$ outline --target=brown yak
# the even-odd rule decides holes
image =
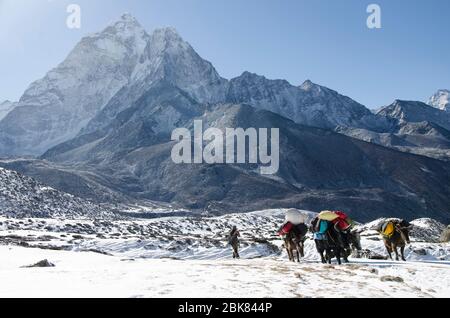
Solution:
[[[384,244],[391,260],[393,260],[392,253],[394,252],[396,256],[396,260],[399,261],[399,257],[398,248],[400,248],[401,252],[401,257],[403,261],[407,261],[404,254],[406,244],[410,244],[409,231],[411,229],[412,225],[408,222],[404,220],[399,221],[395,220],[396,221],[391,221],[394,227],[393,233],[389,236],[384,235],[382,228],[378,231],[383,235]]]

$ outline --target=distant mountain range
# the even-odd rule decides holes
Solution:
[[[430,100],[430,105],[418,102],[397,101],[374,114],[364,106],[328,88],[306,81],[300,86],[294,86],[284,80],[273,80],[248,72],[230,80],[225,79],[171,28],[159,29],[149,35],[131,15],[125,15],[101,32],[82,39],[65,61],[29,87],[21,98],[0,122],[0,155],[9,158],[33,156],[34,160],[4,160],[0,165],[29,175],[60,190],[101,202],[113,201],[154,200],[174,203],[188,208],[220,213],[247,211],[270,207],[298,207],[311,210],[344,209],[363,220],[392,215],[408,217],[431,217],[444,221],[450,221],[450,113],[446,111],[445,94],[438,94]],[[270,177],[258,175],[256,165],[175,165],[170,158],[171,147],[170,134],[174,128],[183,127],[191,129],[194,119],[203,119],[205,127],[247,127],[281,128],[281,166],[278,174]]]
[[[396,100],[393,104],[383,108],[377,112],[377,116],[385,118],[389,124],[384,130],[378,132],[365,128],[343,127],[338,127],[336,131],[358,139],[396,149],[402,151],[416,154],[447,161],[450,161],[450,113],[430,106],[421,102]]]

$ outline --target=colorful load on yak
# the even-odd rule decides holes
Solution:
[[[285,221],[288,222],[289,222],[293,224],[294,225],[303,224],[301,223],[306,223],[307,219],[307,216],[302,211],[295,209],[290,209],[286,212]]]
[[[319,241],[326,240],[327,238],[326,233],[328,230],[329,226],[331,223],[330,221],[322,220],[319,219],[317,224],[316,225],[316,230],[314,234],[314,239]]]
[[[288,235],[292,230],[295,235],[303,236],[307,234],[308,228],[306,225],[307,217],[304,212],[296,209],[291,209],[286,212],[285,222],[278,232],[280,236]]]
[[[291,230],[292,230],[294,226],[291,222],[288,222],[284,224],[279,231],[278,234],[282,236],[285,235],[289,234]]]
[[[351,219],[349,218],[347,214],[341,211],[322,211],[319,215],[319,219],[322,220],[332,222],[336,225],[339,230],[344,231],[348,230],[351,227],[352,223]]]
[[[319,218],[320,220],[329,221],[331,222],[338,218],[338,216],[335,212],[331,211],[321,211],[323,212],[319,213]]]
[[[384,223],[381,228],[381,233],[384,237],[391,238],[395,231],[395,227],[394,222],[390,221],[385,223]]]
[[[332,222],[337,226],[339,230],[344,231],[348,230],[352,225],[352,220],[348,217],[346,213],[339,211],[335,211],[336,215],[339,217]]]
[[[333,222],[325,220],[321,220],[318,216],[312,222],[311,224],[313,229],[314,235],[314,240],[326,240],[327,238],[326,233],[328,230],[331,223]]]

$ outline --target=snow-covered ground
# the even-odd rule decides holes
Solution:
[[[436,243],[443,225],[428,219],[414,220],[415,228],[412,232],[412,243],[406,250],[408,262],[397,262],[359,258],[352,258],[351,263],[341,266],[319,264],[313,241],[308,239],[306,243],[306,256],[300,264],[289,263],[276,230],[283,221],[285,210],[270,210],[244,214],[232,214],[221,217],[201,218],[172,217],[147,220],[100,221],[53,219],[19,219],[0,217],[0,297],[237,297],[450,297],[450,243]],[[381,238],[372,230],[381,220],[360,226],[363,248],[373,255],[386,256]],[[231,252],[225,237],[232,225],[237,225],[242,235],[241,260],[231,261]],[[24,268],[45,259],[53,263],[56,267],[44,268]],[[310,220],[315,213],[304,211]]]
[[[108,256],[90,252],[55,251],[2,246],[0,250],[1,263],[0,268],[0,297],[180,297],[184,298],[209,297],[450,297],[450,278],[449,263],[425,263],[409,262],[405,263],[380,261],[356,261],[351,264],[341,266],[320,264],[313,262],[296,264],[272,258],[233,261],[229,260],[194,260],[142,259],[130,260],[115,256]],[[56,266],[51,268],[21,268],[44,258],[49,260]]]

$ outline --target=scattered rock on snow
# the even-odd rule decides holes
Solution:
[[[401,277],[395,276],[383,276],[379,279],[383,282],[394,282],[403,283],[404,281]]]
[[[424,249],[422,248],[418,248],[420,249],[415,249],[412,251],[416,254],[423,256],[427,255],[427,251]]]
[[[373,268],[369,269],[369,272],[373,274],[378,275],[379,271],[377,269]]]
[[[375,252],[368,249],[364,249],[360,251],[357,251],[353,257],[358,258],[364,258],[374,260],[385,260],[388,258]]]
[[[22,267],[25,268],[42,268],[55,267],[55,265],[51,263],[46,259],[35,264],[27,266]]]

